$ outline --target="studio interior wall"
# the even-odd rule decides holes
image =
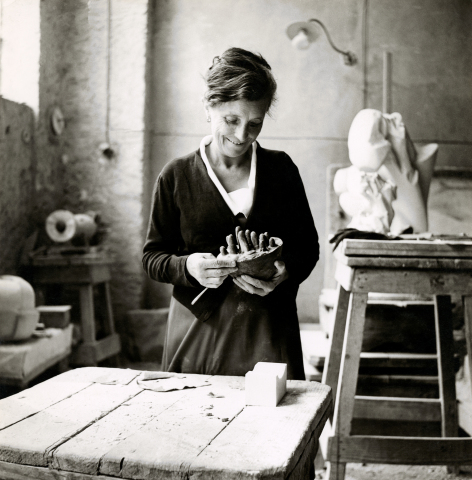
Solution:
[[[438,165],[470,166],[472,135],[470,128],[472,117],[470,79],[472,61],[472,4],[463,0],[398,0],[394,2],[386,0],[202,0],[156,1],[152,25],[153,29],[152,72],[149,85],[149,183],[153,182],[168,161],[197,149],[201,138],[209,133],[201,100],[204,89],[202,78],[212,59],[229,47],[236,46],[260,52],[271,65],[278,83],[278,101],[273,117],[267,119],[259,139],[262,146],[286,151],[300,169],[323,247],[326,234],[326,169],[331,163],[349,163],[346,141],[352,119],[361,108],[382,109],[382,60],[384,50],[393,54],[392,95],[393,110],[401,113],[414,141],[440,143]],[[327,26],[336,45],[340,48],[353,51],[360,61],[353,67],[344,65],[342,57],[330,48],[324,35],[306,51],[294,50],[284,32],[290,23],[317,17]],[[319,264],[300,290],[298,301],[300,321],[318,321],[318,297],[323,285],[323,273],[326,256],[331,254],[323,248]],[[149,283],[146,297],[148,305],[161,307],[169,303],[170,287]],[[309,238],[304,245],[309,249]]]
[[[127,311],[141,307],[144,277],[141,265],[141,253],[144,224],[143,220],[144,116],[148,10],[148,0],[48,0],[40,2],[35,28],[40,32],[40,54],[36,84],[39,106],[36,119],[31,107],[0,98],[0,184],[2,192],[0,200],[0,273],[18,274],[20,253],[26,239],[35,229],[43,230],[46,217],[56,209],[67,209],[74,213],[83,213],[92,210],[98,213],[107,233],[103,245],[113,258],[111,290],[115,320],[126,349],[128,335],[126,319]],[[26,14],[22,6],[37,0],[8,1],[9,15],[3,18],[11,31],[15,18]],[[56,107],[63,112],[65,128],[59,136],[51,133],[51,110]],[[32,136],[28,145],[21,135],[26,128]]]

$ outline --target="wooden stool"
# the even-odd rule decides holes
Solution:
[[[337,259],[336,279],[338,283],[338,298],[329,356],[323,373],[323,382],[332,387],[335,400],[335,407],[328,447],[327,459],[330,463],[327,478],[334,480],[344,479],[346,462],[370,463],[451,465],[472,464],[472,438],[456,438],[458,433],[453,352],[452,322],[450,312],[450,294],[457,294],[463,296],[467,345],[470,363],[472,356],[472,258],[459,258],[472,255],[464,249],[456,250],[449,246],[434,248],[405,249],[405,242],[354,240],[344,240],[336,255]],[[437,356],[440,399],[391,398],[387,397],[363,397],[355,396],[362,343],[368,292],[434,295]],[[355,410],[376,411],[376,419],[441,419],[442,437],[414,437],[351,435],[351,425]]]
[[[111,278],[109,266],[113,261],[104,254],[91,253],[91,254],[59,255],[35,255],[32,260],[32,283],[36,286],[42,286],[62,284],[77,285],[79,292],[80,313],[82,334],[82,342],[74,349],[70,359],[71,364],[83,366],[96,366],[98,362],[115,355],[119,353],[121,348],[119,335],[115,331],[109,284]],[[97,339],[96,332],[96,323],[94,304],[94,288],[101,288],[103,293],[106,307],[106,317],[102,323],[105,334],[103,338]]]

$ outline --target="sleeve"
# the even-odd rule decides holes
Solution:
[[[282,256],[291,280],[299,284],[301,283],[308,277],[318,261],[320,252],[318,235],[300,174],[297,167],[287,154],[285,154],[288,161],[287,184],[287,191],[286,204],[288,204],[285,213],[286,233],[284,237],[284,244]]]
[[[144,269],[149,277],[157,281],[181,286],[190,287],[195,286],[190,276],[186,270],[186,262],[188,255],[184,254],[184,243],[180,229],[180,211],[174,197],[174,177],[165,171],[158,177],[153,190],[150,216],[146,238],[143,250],[142,260]]]

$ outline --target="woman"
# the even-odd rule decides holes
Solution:
[[[318,237],[298,169],[286,153],[263,149],[256,141],[275,96],[276,84],[269,65],[261,56],[239,48],[231,48],[214,60],[206,75],[207,90],[203,101],[207,118],[211,126],[211,135],[203,139],[198,150],[167,164],[156,181],[149,225],[143,258],[144,269],[153,280],[174,284],[167,328],[162,368],[169,371],[191,373],[229,375],[244,375],[259,361],[287,363],[289,379],[305,379],[304,373],[296,301],[299,284],[308,277],[319,257]],[[220,247],[226,245],[226,236],[232,233],[239,224],[248,230],[283,239],[282,260],[274,263],[277,271],[271,279],[264,281],[245,275],[231,277],[237,270],[234,260],[215,259]],[[194,298],[208,286],[207,291],[192,305]]]

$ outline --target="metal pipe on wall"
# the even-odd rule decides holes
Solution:
[[[391,52],[385,51],[383,53],[383,85],[382,108],[382,113],[392,113],[392,96],[391,92],[392,70],[392,56]]]

